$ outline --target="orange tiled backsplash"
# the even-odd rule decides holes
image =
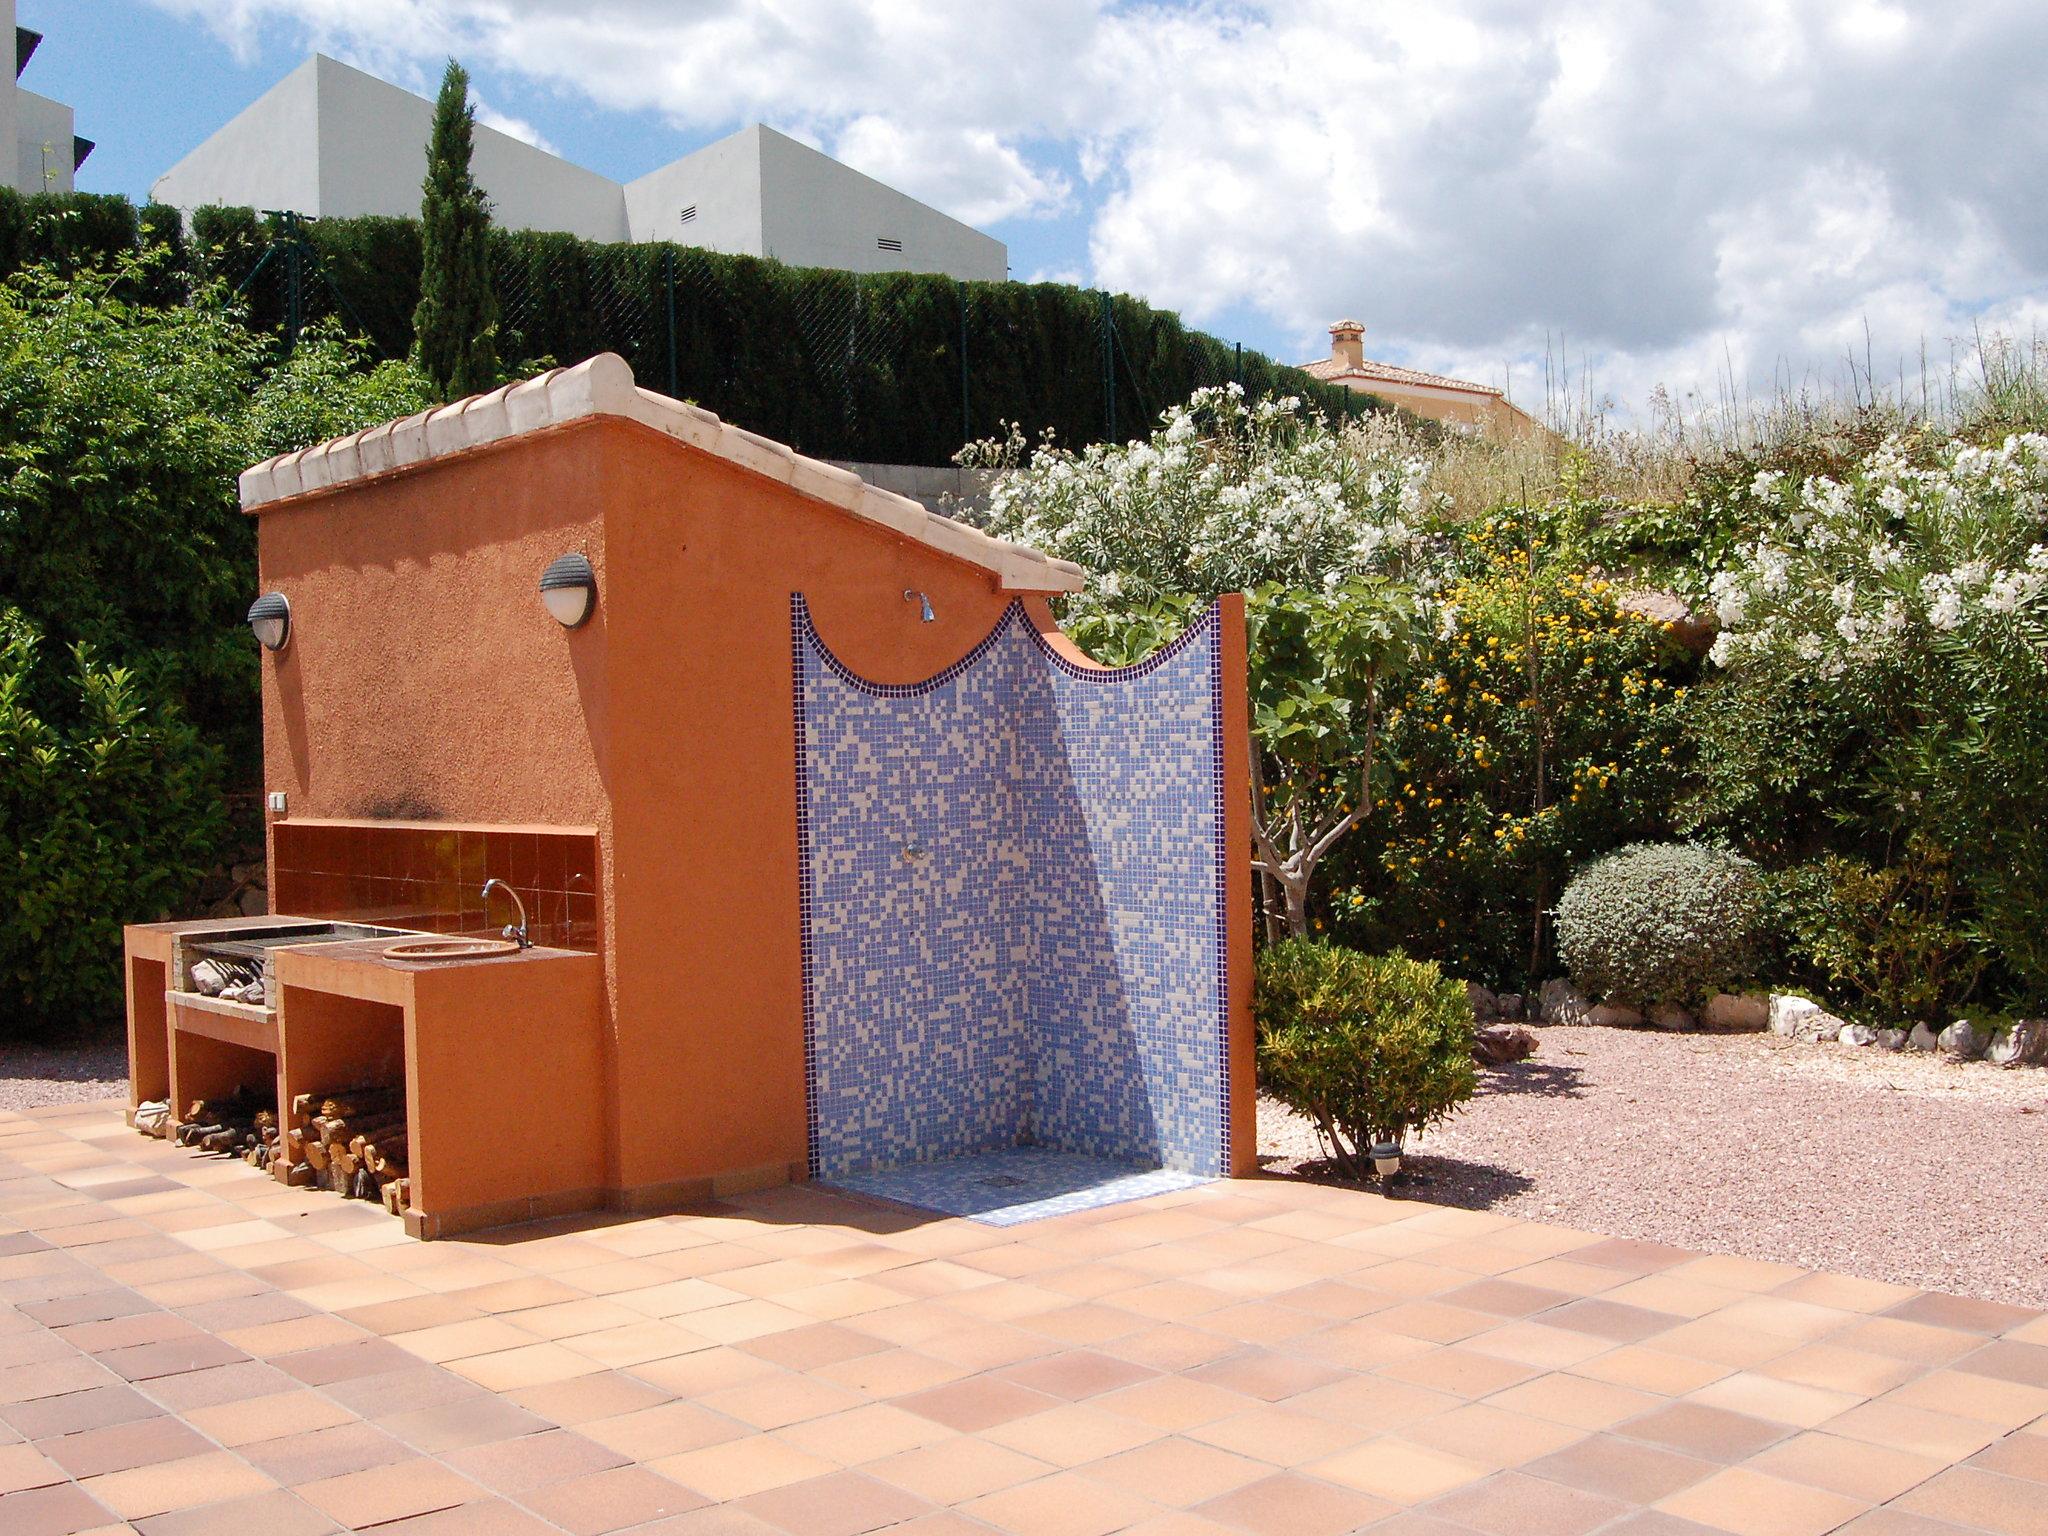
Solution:
[[[515,918],[511,901],[495,892],[487,915],[480,892],[486,880],[497,877],[516,890],[526,905],[531,937],[536,944],[595,951],[599,944],[596,837],[587,833],[280,822],[273,826],[272,911],[289,915],[334,918],[445,932],[494,931]]]

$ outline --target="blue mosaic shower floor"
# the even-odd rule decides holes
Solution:
[[[1018,1147],[884,1170],[838,1176],[826,1182],[848,1191],[996,1226],[1010,1226],[1190,1188],[1211,1182],[1205,1177],[1164,1169],[1149,1169],[1041,1147]]]

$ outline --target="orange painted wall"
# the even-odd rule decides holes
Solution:
[[[828,644],[860,675],[883,682],[917,682],[956,660],[985,635],[1015,594],[998,591],[993,577],[629,423],[601,423],[611,481],[609,697],[613,700],[615,945],[618,968],[619,1181],[629,1189],[720,1171],[802,1164],[806,1156],[790,595],[802,591]],[[928,594],[937,620],[924,625],[906,587]]]

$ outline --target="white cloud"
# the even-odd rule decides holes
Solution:
[[[652,0],[570,8],[548,0],[157,0],[237,43],[275,27],[389,73],[432,74],[445,54],[606,108],[654,112],[697,134],[761,118],[827,147],[860,168],[976,223],[1039,215],[1083,222],[1093,281],[1125,288],[1201,320],[1255,313],[1311,356],[1337,312],[1358,314],[1375,354],[1497,381],[1508,373],[1527,400],[1546,363],[1583,362],[1601,391],[1639,399],[1658,381],[1709,392],[1731,370],[1740,388],[1826,375],[1865,340],[1879,372],[1989,320],[2020,323],[2048,308],[2048,206],[2037,185],[2048,150],[2048,9],[2035,0],[1728,0],[1715,7],[1637,0],[1553,0],[1540,8],[1471,0],[1400,6],[1340,0],[1202,0],[1185,7],[1046,0],[966,7],[939,0],[735,0],[689,8]]]
[[[560,154],[559,150],[532,124],[524,119],[495,110],[481,97],[472,92],[471,99],[475,119],[478,123],[550,153]]]

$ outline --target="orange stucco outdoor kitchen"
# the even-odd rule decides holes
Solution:
[[[1048,600],[1081,587],[1080,573],[636,386],[624,361],[607,356],[251,468],[241,495],[259,530],[260,588],[289,604],[282,645],[263,651],[262,705],[272,919],[134,925],[127,932],[132,1101],[186,1106],[274,1080],[278,1116],[299,1097],[366,1083],[402,1089],[410,1152],[407,1228],[425,1238],[583,1208],[661,1209],[745,1189],[1030,1144],[1210,1178],[1246,1169],[1253,1153],[1243,606],[1226,596],[1174,651],[1120,672],[1097,668],[1059,635]],[[1192,938],[1161,970],[1115,946],[1151,880],[1188,892]],[[209,945],[260,929],[268,994],[239,1004],[201,994],[191,972]],[[517,894],[532,947],[446,959],[404,959],[386,951],[417,933],[492,935],[515,916],[512,896],[481,894],[489,878]],[[566,623],[540,598],[539,577],[564,556],[581,556],[588,616]],[[1111,1102],[1064,1103],[1057,1080],[1125,1082]],[[1092,821],[1094,802],[1143,781],[1114,816]],[[1181,755],[1184,775],[1138,772]]]

